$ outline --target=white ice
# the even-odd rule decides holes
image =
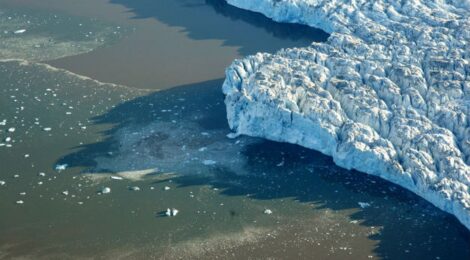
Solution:
[[[302,145],[331,156],[337,165],[378,176],[409,189],[442,209],[455,215],[466,227],[470,228],[470,7],[469,0],[406,0],[402,1],[380,0],[373,1],[363,0],[227,0],[231,5],[262,13],[276,21],[300,23],[320,28],[331,34],[326,43],[315,43],[307,47],[281,50],[275,54],[259,53],[234,62],[226,71],[226,78],[223,88],[229,124],[235,135],[243,134]]]

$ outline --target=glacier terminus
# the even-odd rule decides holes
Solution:
[[[300,23],[319,28],[331,34],[326,43],[313,43],[309,46],[281,50],[274,54],[260,53],[235,61],[226,71],[226,78],[223,87],[229,125],[236,135],[247,135],[296,144],[319,151],[332,157],[337,165],[378,176],[408,189],[455,216],[470,230],[470,0],[407,0],[403,1],[381,0],[226,0],[231,5],[263,14],[278,22]]]

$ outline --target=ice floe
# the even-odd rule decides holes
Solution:
[[[100,192],[102,194],[107,194],[111,193],[111,188],[107,187],[103,187]]]
[[[174,208],[170,209],[171,208],[168,208],[165,213],[165,215],[171,217],[176,216],[179,212],[180,211]]]

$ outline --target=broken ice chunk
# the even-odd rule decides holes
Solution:
[[[364,209],[365,208],[372,206],[369,204],[371,203],[363,202],[358,202],[359,206]]]
[[[0,186],[3,186],[7,183],[5,181],[0,181]]]
[[[102,194],[107,194],[111,193],[111,189],[108,187],[104,187],[101,191]]]
[[[172,189],[168,186],[165,186],[164,189],[166,191]]]
[[[204,160],[202,163],[207,166],[214,165],[217,163],[216,161],[212,160]]]
[[[46,175],[44,172],[39,172],[38,176],[43,177],[47,176]]]
[[[68,196],[69,195],[69,191],[66,190],[62,192],[63,195]]]
[[[15,31],[14,30],[14,34],[22,34],[27,31],[25,30],[27,29],[20,29]]]
[[[15,132],[16,129],[13,127],[12,127],[8,129],[8,132],[12,133]]]
[[[140,191],[141,189],[141,188],[137,186],[136,186],[129,187],[130,190],[135,191]]]
[[[57,166],[56,164],[55,170],[59,172],[63,171],[64,169],[65,171],[68,166],[68,164],[58,164]]]
[[[123,180],[123,177],[117,176],[111,176],[110,178],[114,180]]]
[[[42,130],[47,132],[52,130],[52,128],[50,127],[49,127],[42,128],[44,129]]]
[[[236,133],[230,133],[226,135],[228,137],[226,138],[233,139],[234,139],[238,137],[240,135]]]
[[[5,142],[9,142],[13,139],[11,137],[7,137],[3,140],[5,140]]]
[[[264,211],[264,215],[265,214],[269,215],[273,213],[272,210],[268,209],[265,209]]]
[[[20,200],[16,201],[16,204],[24,204],[24,201],[23,200]]]
[[[172,216],[176,216],[179,212],[180,211],[174,208],[172,209],[168,208],[165,213],[165,215],[170,217]]]

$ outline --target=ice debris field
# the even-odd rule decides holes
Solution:
[[[261,13],[279,22],[300,23],[320,28],[331,34],[326,43],[313,43],[308,47],[279,50],[276,54],[259,53],[234,62],[227,70],[223,88],[230,127],[238,135],[248,135],[297,144],[332,156],[336,164],[347,169],[354,169],[383,178],[411,190],[440,208],[456,216],[466,227],[470,229],[470,118],[470,0],[416,0],[398,1],[380,0],[374,1],[316,0],[226,0],[237,7]]]

